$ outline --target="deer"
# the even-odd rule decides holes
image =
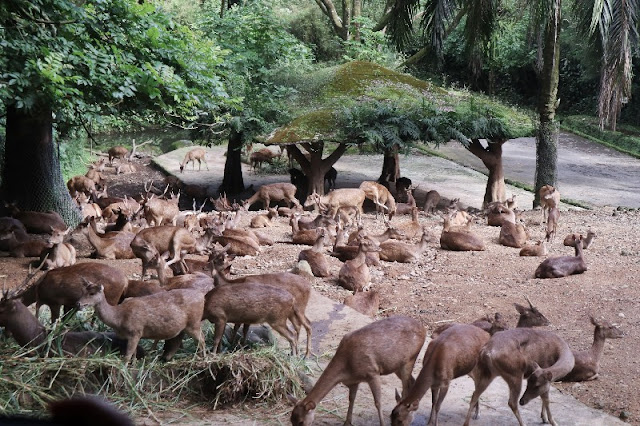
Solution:
[[[51,247],[47,240],[28,234],[22,235],[19,231],[11,230],[11,231],[0,234],[0,247],[7,252],[9,256],[18,258],[27,257],[38,257],[44,251]]]
[[[477,327],[467,324],[454,324],[429,343],[424,356],[422,369],[408,393],[403,398],[396,392],[397,405],[393,410],[391,416],[392,426],[410,425],[413,419],[413,414],[418,408],[419,402],[430,388],[432,393],[432,406],[428,424],[437,425],[441,405],[448,391],[449,385],[452,380],[468,374],[474,378],[474,371],[480,351],[490,338],[489,333]]]
[[[380,304],[380,296],[378,292],[374,290],[370,290],[365,292],[355,292],[354,294],[347,296],[342,303],[363,314],[371,317],[375,316],[378,311]]]
[[[102,210],[98,204],[93,202],[83,194],[78,194],[75,199],[80,209],[84,221],[89,218],[102,218]]]
[[[410,186],[403,190],[406,194],[407,203],[401,202],[397,203],[396,210],[396,214],[401,215],[407,215],[412,213],[412,209],[416,206],[416,201],[413,195],[413,191],[418,187],[416,186]],[[397,187],[397,181],[396,184]]]
[[[511,209],[507,208],[505,204],[499,201],[488,203],[485,211],[487,218],[487,226],[494,226],[501,227],[506,222],[515,222],[515,213]]]
[[[90,220],[89,224],[84,231],[90,244],[95,248],[95,257],[101,259],[108,259],[112,260],[119,259],[132,259],[136,257],[130,245],[137,234],[125,230],[119,231],[112,231],[104,236],[99,236],[96,230],[95,220]]]
[[[515,308],[519,315],[516,328],[528,328],[540,326],[546,326],[550,325],[550,321],[533,305],[529,298],[525,296],[525,298],[529,304],[529,307],[514,303]],[[486,316],[475,321],[470,324],[482,329],[492,335],[497,332],[509,329],[508,324],[499,312],[496,312],[493,318]],[[450,327],[453,323],[441,325],[432,332],[432,338],[435,338],[445,330]]]
[[[426,337],[426,331],[418,320],[403,316],[394,316],[375,322],[347,334],[343,337],[332,359],[305,398],[299,401],[289,394],[289,399],[294,405],[291,415],[291,424],[296,425],[312,425],[315,414],[315,410],[323,398],[340,382],[349,388],[349,404],[345,424],[352,424],[353,408],[359,384],[366,381],[372,392],[379,419],[380,426],[384,425],[382,409],[380,376],[396,373],[402,383],[403,395],[407,394],[414,380],[411,373],[417,357]],[[393,336],[394,345],[388,344],[389,336]]]
[[[587,270],[587,266],[583,257],[582,239],[576,240],[574,245],[575,249],[575,256],[560,256],[547,258],[538,266],[535,272],[535,278],[557,278],[564,277],[575,274],[581,274]]]
[[[60,308],[64,307],[65,316],[75,307],[77,302],[84,294],[83,279],[87,278],[92,281],[101,283],[104,287],[107,301],[113,305],[117,304],[128,283],[126,275],[119,269],[102,263],[92,262],[85,262],[55,269],[48,271],[35,283],[24,291],[21,295],[22,301],[27,307],[36,302],[36,316],[38,316],[41,305],[48,305],[51,311],[51,322],[53,323],[60,317]]]
[[[40,261],[44,263],[44,270],[48,270],[66,266],[70,266],[76,263],[76,249],[72,244],[64,242],[64,238],[72,229],[68,228],[64,231],[54,230],[48,239],[48,243],[51,247],[44,250],[40,253]]]
[[[140,339],[145,338],[157,340],[165,340],[165,346],[162,360],[169,361],[179,349],[183,333],[187,333],[197,341],[199,351],[204,357],[205,353],[205,344],[201,328],[201,323],[204,307],[204,295],[201,291],[186,289],[173,290],[140,297],[126,298],[121,304],[113,306],[106,299],[103,286],[83,278],[84,294],[77,302],[77,307],[81,309],[88,306],[93,306],[96,314],[105,324],[114,329],[116,335],[127,340],[127,349],[124,359],[126,365],[130,362]]]
[[[485,245],[481,238],[470,232],[451,231],[450,229],[449,218],[444,217],[443,229],[441,234],[440,241],[441,248],[446,250],[461,251],[481,251],[485,250]]]
[[[472,413],[478,404],[480,396],[497,375],[502,377],[508,385],[510,395],[508,404],[521,426],[524,425],[518,409],[518,400],[521,390],[523,378],[528,378],[527,389],[519,401],[520,405],[524,405],[535,397],[540,396],[542,400],[543,423],[547,420],[555,426],[549,407],[549,386],[550,382],[560,379],[570,372],[573,368],[575,363],[574,356],[566,342],[561,338],[552,332],[528,328],[517,328],[496,333],[492,336],[481,351],[478,360],[478,367],[474,373],[475,389],[471,399],[464,425],[468,426]]]
[[[324,228],[320,228],[320,232],[312,248],[310,249],[301,250],[298,256],[298,260],[304,260],[308,262],[311,268],[313,275],[317,277],[326,277],[330,275],[329,266],[324,251],[324,246],[328,241],[329,237],[327,232]]]
[[[551,207],[548,212],[547,219],[546,234],[546,238],[545,236],[547,242],[552,242],[555,237],[557,229],[557,224],[560,217],[560,210],[556,207]]]
[[[599,377],[600,365],[604,349],[604,344],[606,339],[616,339],[624,337],[623,331],[619,329],[617,325],[601,319],[596,319],[590,315],[590,323],[595,326],[593,343],[590,349],[581,351],[573,351],[575,362],[574,368],[565,376],[561,380],[564,382],[575,382],[596,380]]]
[[[516,214],[509,210],[510,214],[508,218],[506,216],[502,224],[499,236],[499,240],[500,244],[508,247],[521,248],[524,246],[529,236],[526,227],[521,223],[516,223]]]
[[[106,221],[111,223],[116,221],[120,214],[123,214],[127,217],[132,217],[136,215],[143,207],[136,201],[130,198],[126,197],[120,201],[113,202],[108,204],[104,207],[98,202],[96,203],[103,208],[102,216]]]
[[[76,197],[80,192],[89,196],[96,193],[96,182],[89,178],[83,175],[79,175],[71,178],[67,181],[67,187],[71,196],[72,197]]]
[[[416,238],[421,235],[423,231],[423,227],[420,223],[418,217],[418,207],[413,207],[411,213],[411,217],[412,217],[410,222],[403,222],[395,225],[396,230],[403,233],[405,235],[402,237],[395,237],[401,239],[411,239]]]
[[[267,210],[270,206],[270,202],[273,201],[279,202],[285,200],[290,208],[292,203],[296,207],[301,205],[295,197],[296,188],[294,184],[283,182],[285,183],[278,183],[263,185],[259,188],[257,192],[243,203],[245,211],[249,209],[250,206],[258,201],[261,201]]]
[[[40,234],[51,234],[52,229],[63,230],[67,229],[67,226],[58,212],[50,211],[45,212],[27,211],[21,211],[14,202],[10,204],[6,204],[12,217],[22,222],[25,228],[29,233]]]
[[[560,202],[560,194],[554,186],[550,185],[545,185],[540,188],[539,193],[540,202],[542,209],[543,217],[543,221],[547,220],[548,213],[551,208],[558,207]]]
[[[420,242],[415,245],[406,243],[401,241],[391,240],[380,243],[379,248],[380,250],[379,255],[381,260],[391,262],[410,263],[418,260],[419,256],[425,251],[431,238],[428,231],[424,230]]]
[[[359,187],[360,189],[364,191],[366,198],[372,200],[376,206],[376,218],[380,212],[384,220],[386,221],[385,212],[389,214],[389,220],[391,220],[397,209],[394,198],[386,187],[376,182],[370,181],[363,181]]]
[[[293,316],[291,320],[296,334],[296,345],[300,334],[300,327],[310,323],[305,314],[311,291],[311,285],[308,280],[298,275],[287,272],[251,275],[241,277],[234,279],[227,278],[226,265],[222,259],[226,253],[226,247],[220,251],[212,253],[211,262],[216,272],[214,276],[214,281],[216,286],[234,285],[238,283],[251,283],[271,286],[285,290],[293,296],[296,309],[298,314]],[[305,327],[307,334],[306,356],[310,355],[311,335],[311,329]],[[245,323],[243,345],[247,335],[248,325]],[[299,321],[298,316],[302,317],[305,321]],[[236,330],[240,324],[236,323]]]
[[[169,252],[171,259],[167,262],[166,267],[183,260],[184,253],[195,251],[197,244],[197,240],[190,232],[183,228],[172,226],[157,226],[140,230],[133,239],[130,245],[134,255],[142,260],[142,277],[144,277],[149,266],[149,262],[153,259],[153,252],[152,248],[159,253]]]
[[[103,157],[98,163],[90,164],[88,170],[85,175],[88,178],[95,182],[96,185],[103,185],[104,181],[104,177],[102,173],[104,170],[104,163],[105,159]]]
[[[272,164],[272,160],[280,156],[282,154],[277,154],[267,148],[263,148],[259,150],[251,153],[249,157],[249,162],[250,160],[251,167],[254,171],[258,168],[260,168],[263,163],[267,163]]]
[[[520,256],[545,256],[548,254],[548,250],[547,245],[545,240],[540,240],[535,244],[525,244],[522,248],[519,253]]]
[[[134,173],[138,170],[137,169],[133,164],[129,163],[120,163],[116,166],[115,171],[116,175],[123,174]]]
[[[278,216],[278,212],[276,208],[267,208],[268,211],[266,215],[258,215],[253,217],[250,222],[250,228],[259,228],[268,227],[272,226],[272,222],[274,218]]]
[[[512,196],[504,201],[506,202],[504,203],[507,208],[513,211],[515,211],[518,207],[516,198],[516,194],[512,194]]]
[[[581,236],[583,235],[575,233],[567,235],[562,243],[566,246],[574,246],[576,239],[582,238],[583,245],[583,249],[588,249],[591,245],[593,241],[596,237],[596,232],[589,228],[586,238]]]
[[[108,156],[109,162],[112,166],[114,158],[115,159],[122,159],[126,157],[128,155],[129,151],[126,147],[122,146],[113,146],[115,147],[111,147],[108,151]]]
[[[369,267],[366,262],[366,253],[380,251],[379,244],[371,239],[365,237],[361,239],[357,256],[351,260],[347,260],[340,269],[337,282],[341,287],[354,292],[364,291],[370,285],[370,274]]]
[[[400,177],[396,179],[395,184],[395,188],[397,196],[396,198],[400,199],[403,194],[409,195],[405,193],[407,189],[412,186],[412,181],[410,178],[404,177]]]
[[[144,187],[146,192],[142,204],[143,213],[147,222],[151,226],[159,226],[166,222],[175,225],[176,217],[180,213],[179,205],[180,193],[178,192],[177,196],[167,199],[154,198],[153,195],[149,196],[153,181],[147,186],[146,182]],[[168,189],[167,185],[162,195],[165,195]]]
[[[357,246],[361,237],[365,235],[379,243],[382,243],[391,239],[406,239],[406,234],[394,227],[387,224],[385,231],[382,234],[374,235],[367,234],[364,229],[364,226],[359,226],[358,229],[350,234],[348,240],[347,244],[351,246]]]
[[[426,214],[435,214],[438,205],[441,199],[440,194],[435,190],[431,190],[427,192],[425,201],[423,209]]]
[[[191,162],[195,172],[195,162],[198,161],[199,167],[199,171],[201,171],[201,166],[202,162],[204,162],[206,169],[209,170],[208,165],[206,161],[205,155],[206,153],[204,149],[197,147],[199,148],[194,148],[188,151],[185,155],[183,160],[180,164],[180,172],[183,173],[185,166]]]
[[[321,209],[326,207],[328,211],[328,216],[333,218],[337,221],[338,211],[342,208],[356,208],[356,221],[360,222],[363,213],[362,206],[366,197],[364,191],[358,188],[340,188],[322,196],[314,192],[308,196],[304,204],[304,207],[316,206]]]
[[[288,318],[293,324],[298,323],[303,325],[307,331],[307,336],[311,335],[311,327],[306,317],[301,312],[297,305],[294,296],[287,290],[262,283],[248,282],[237,282],[231,285],[218,285],[206,295],[203,320],[208,320],[215,325],[213,353],[217,353],[227,322],[232,322],[236,324],[252,324],[267,323],[290,343],[292,356],[297,356],[297,334],[289,329],[286,322]],[[310,349],[308,340],[307,345],[307,354]]]

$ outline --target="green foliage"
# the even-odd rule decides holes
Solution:
[[[93,1],[79,5],[69,0],[19,0],[0,4],[0,22],[5,23],[1,30],[3,54],[0,58],[1,80],[7,83],[0,86],[0,102],[30,111],[44,105],[56,110],[58,121],[76,121],[87,114],[100,115],[155,109],[176,120],[191,120],[204,111],[215,111],[220,105],[232,102],[225,90],[221,75],[221,67],[225,52],[195,31],[178,24],[149,2],[140,5],[129,0]]]
[[[640,158],[640,129],[636,127],[622,125],[617,127],[619,131],[600,130],[597,118],[592,116],[568,116],[562,118],[562,126],[577,134],[596,142],[638,158]]]
[[[344,50],[342,41],[335,33],[325,17],[317,7],[314,5],[309,7],[303,8],[290,19],[288,24],[289,28],[289,32],[302,42],[309,46],[313,52],[316,60],[320,62],[333,62],[339,60]]]
[[[60,142],[58,146],[60,155],[59,158],[61,171],[65,182],[70,178],[77,175],[84,175],[87,170],[87,164],[91,159],[89,153],[84,148],[84,144],[82,140],[78,138],[72,138]]]
[[[395,52],[390,49],[385,35],[380,31],[373,31],[372,29],[375,23],[372,20],[365,17],[360,17],[352,21],[352,33],[356,32],[356,25],[357,27],[358,39],[354,38],[344,42],[344,53],[342,58],[344,62],[357,61],[366,61],[388,66],[395,67],[399,65],[399,57]]]

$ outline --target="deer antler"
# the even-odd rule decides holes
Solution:
[[[529,304],[531,308],[534,308],[534,306],[528,297],[528,296],[525,295],[525,297],[524,295],[525,299]]]

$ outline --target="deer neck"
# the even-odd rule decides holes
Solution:
[[[324,246],[325,237],[324,235],[320,235],[316,240],[311,250],[316,252],[320,252],[323,250]]]
[[[292,219],[291,225],[292,227],[292,232],[295,234],[299,232],[299,222],[298,224],[299,218],[295,216]]]
[[[335,386],[348,378],[348,374],[345,367],[344,363],[334,358],[329,363],[321,375],[312,389],[307,395],[303,401],[304,403],[312,401],[317,405]]]
[[[600,327],[596,326],[594,332],[594,340],[592,346],[588,351],[593,358],[593,359],[597,360],[601,358],[604,350],[605,337],[604,336],[603,331]]]
[[[87,227],[87,235],[89,242],[93,245],[95,249],[99,252],[105,249],[111,245],[109,242],[103,240],[94,230],[93,226],[94,226],[93,221],[91,226]]]
[[[98,317],[108,326],[114,329],[118,329],[120,325],[121,321],[121,316],[118,308],[110,305],[106,300],[104,293],[105,292],[101,292],[99,301],[94,307],[95,312]]]
[[[589,232],[586,237],[583,241],[583,248],[588,249],[590,246],[595,236],[595,234],[591,232]]]
[[[9,323],[5,325],[6,329],[12,334],[17,342],[22,346],[39,346],[45,339],[47,333],[45,328],[24,304],[18,301],[14,301],[16,308],[16,315]]]

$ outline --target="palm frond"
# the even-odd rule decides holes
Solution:
[[[393,44],[400,49],[404,48],[410,40],[413,32],[413,19],[418,10],[420,4],[419,0],[397,0],[389,13],[389,20],[386,29],[388,35]]]

